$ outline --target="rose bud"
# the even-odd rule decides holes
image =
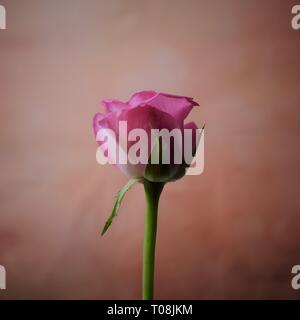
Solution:
[[[197,126],[193,121],[184,125],[184,121],[194,106],[199,106],[192,98],[162,93],[158,93],[154,91],[143,91],[133,95],[129,101],[123,102],[116,100],[103,100],[105,113],[98,113],[94,116],[93,123],[94,132],[96,137],[101,129],[109,130],[110,134],[113,139],[112,143],[97,140],[104,153],[107,153],[109,148],[114,146],[120,149],[125,156],[127,161],[121,161],[120,154],[116,152],[113,161],[123,173],[135,178],[144,178],[149,181],[154,182],[167,182],[176,180],[184,176],[187,168],[191,163],[199,141],[199,132]],[[136,145],[138,142],[134,139],[128,139],[135,129],[143,129],[146,134],[143,140],[138,144],[142,147],[135,153],[136,158],[145,160],[138,163],[136,161],[130,161],[133,157],[132,152],[133,148],[137,151]],[[185,131],[190,131],[190,140],[184,139]],[[184,151],[188,146],[192,152],[188,152],[186,157]],[[120,127],[120,124],[127,126]]]

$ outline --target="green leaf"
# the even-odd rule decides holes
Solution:
[[[103,236],[108,229],[112,223],[114,218],[116,217],[122,201],[127,191],[137,182],[141,182],[143,180],[140,178],[134,178],[130,180],[129,180],[127,184],[118,192],[116,196],[116,200],[114,205],[110,216],[107,220],[102,231],[101,236]]]

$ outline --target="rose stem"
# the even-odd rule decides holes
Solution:
[[[157,219],[159,198],[164,186],[164,183],[156,183],[145,181],[144,186],[146,198],[146,211],[144,233],[144,240],[143,263],[143,300],[153,300],[154,276],[155,249],[157,226]]]

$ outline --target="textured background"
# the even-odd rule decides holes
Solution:
[[[0,0],[7,10],[8,29],[0,32],[0,146],[0,263],[7,268],[7,291],[0,291],[0,298],[67,298],[128,299],[140,297],[144,199],[142,186],[135,186],[125,199],[118,218],[106,236],[100,240],[99,232],[112,206],[115,193],[128,180],[117,169],[97,164],[95,158],[96,147],[91,127],[92,116],[99,109],[98,100],[103,97],[125,99],[137,90],[152,89],[191,96],[202,104],[188,117],[201,124],[206,121],[205,171],[201,176],[189,177],[166,187],[161,203],[159,220],[156,274],[156,298],[202,299],[213,298],[300,298],[300,293],[291,289],[291,267],[300,263],[300,150],[299,146],[300,132],[300,32],[291,28],[291,8],[295,1],[279,0],[158,1],[42,0]]]

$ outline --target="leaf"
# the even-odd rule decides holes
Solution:
[[[116,196],[116,200],[114,205],[110,216],[107,220],[102,231],[101,236],[103,236],[108,229],[112,223],[114,218],[116,217],[122,201],[127,191],[137,182],[142,181],[142,179],[140,178],[134,178],[130,180],[129,180],[127,184],[118,192]]]

